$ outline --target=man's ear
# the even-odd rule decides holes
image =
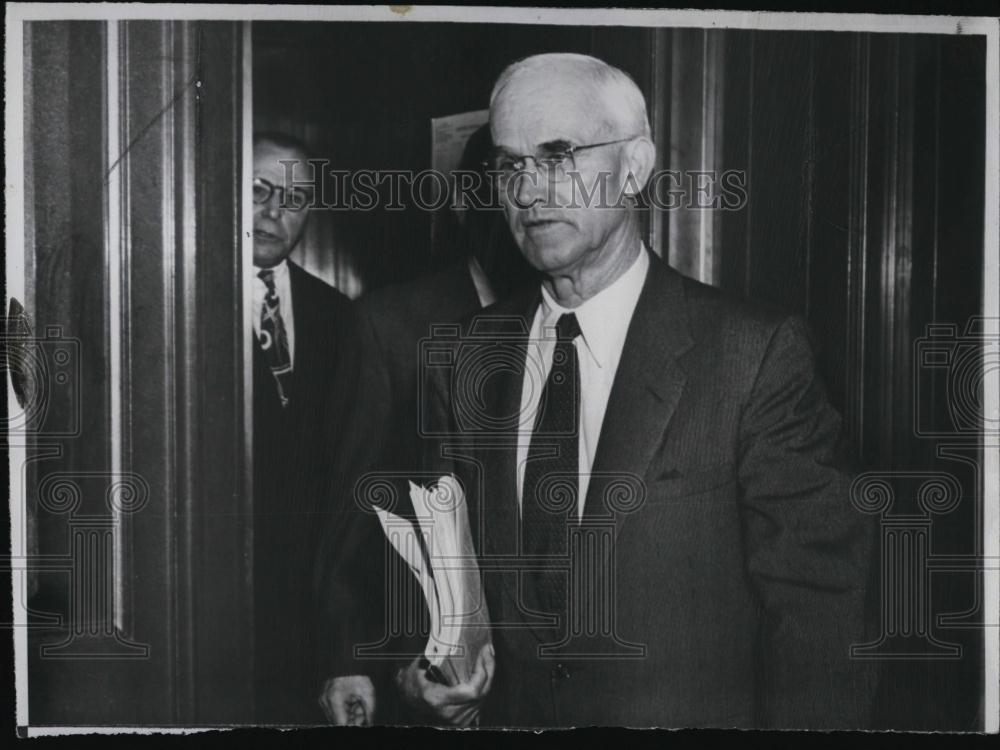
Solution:
[[[643,136],[639,136],[629,143],[624,150],[624,155],[626,160],[627,174],[623,190],[625,195],[634,196],[644,187],[650,178],[655,165],[656,155],[656,148],[649,138]]]

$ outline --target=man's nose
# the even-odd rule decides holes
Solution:
[[[264,205],[264,210],[266,217],[276,220],[280,218],[283,210],[281,203],[281,199],[278,191],[274,191],[267,201]]]
[[[545,190],[545,181],[534,159],[528,159],[515,177],[514,198],[518,208],[528,208],[541,200]]]

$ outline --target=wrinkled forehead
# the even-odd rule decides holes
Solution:
[[[513,79],[499,92],[490,109],[490,124],[494,142],[498,147],[521,152],[529,152],[542,143],[563,140],[576,144],[586,143],[607,129],[607,122],[614,119],[595,84],[584,76],[563,71],[555,71],[545,74],[521,75]]]
[[[287,177],[289,168],[283,162],[294,161],[294,173],[297,180],[306,179],[308,167],[305,154],[294,148],[286,147],[264,141],[254,145],[254,172],[255,176],[263,177],[273,183],[282,185],[289,181]]]

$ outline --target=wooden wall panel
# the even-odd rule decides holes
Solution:
[[[948,556],[955,570],[926,578],[930,628],[903,652],[891,638],[882,645],[883,676],[875,722],[884,728],[973,729],[980,725],[982,634],[975,568],[981,544],[981,458],[973,430],[955,427],[953,395],[947,391],[956,367],[929,373],[917,356],[932,324],[957,333],[942,346],[968,354],[983,342],[960,337],[980,310],[983,260],[984,40],[912,35],[856,34],[803,34],[728,32],[725,140],[726,168],[747,168],[750,188],[747,211],[724,216],[721,285],[807,317],[817,339],[820,367],[864,469],[888,473],[900,495],[891,513],[918,519],[925,512],[907,488],[913,471],[947,473],[962,487],[962,498],[951,511],[931,517],[928,574]],[[892,583],[879,573],[872,582],[878,597],[894,605]],[[966,405],[976,415],[974,393]]]
[[[188,523],[190,579],[184,583],[193,596],[194,669],[194,722],[247,721],[251,686],[247,678],[252,650],[250,615],[252,607],[250,546],[246,543],[252,527],[251,483],[246,444],[251,427],[244,401],[253,392],[244,354],[246,331],[243,312],[243,260],[241,196],[247,178],[242,170],[243,128],[243,71],[242,24],[217,22],[195,24],[191,34],[197,80],[194,168],[181,190],[196,190],[196,238],[194,262],[181,308],[186,346],[192,355],[179,363],[183,369],[184,426],[189,453],[182,462],[187,484],[191,489]]]
[[[252,693],[248,532],[252,503],[248,481],[244,356],[241,197],[243,44],[240,23],[144,22],[48,22],[27,24],[31,128],[26,131],[26,155],[33,169],[28,253],[36,273],[24,287],[35,290],[28,306],[35,330],[57,325],[80,354],[69,369],[77,390],[51,388],[48,419],[29,450],[28,504],[38,512],[38,556],[30,562],[38,587],[29,603],[29,721],[32,725],[199,724],[250,721]],[[77,424],[70,434],[60,434],[58,426]]]

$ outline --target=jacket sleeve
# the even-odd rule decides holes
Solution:
[[[428,620],[418,582],[387,539],[372,505],[384,506],[405,518],[411,514],[407,480],[418,480],[420,464],[403,455],[401,447],[417,442],[416,435],[400,435],[399,409],[415,407],[413,403],[399,403],[403,397],[392,375],[393,367],[387,345],[379,338],[385,323],[365,305],[359,309],[360,355],[356,396],[351,399],[352,416],[343,430],[352,437],[341,474],[346,479],[335,493],[340,509],[326,533],[316,569],[317,602],[326,630],[324,662],[328,677],[347,675],[369,675],[375,686],[378,724],[408,723],[410,719],[395,693],[394,674],[425,647]]]
[[[769,728],[864,728],[869,722],[876,677],[871,663],[851,659],[850,648],[871,638],[866,596],[871,569],[875,524],[850,504],[851,472],[839,416],[829,403],[817,373],[806,326],[797,318],[788,318],[776,329],[767,347],[741,419],[739,476],[743,491],[746,570],[765,617],[758,654],[762,721]]]
[[[343,405],[332,426],[339,435],[337,455],[330,458],[337,464],[328,491],[328,515],[321,535],[313,576],[314,595],[319,616],[321,652],[318,656],[321,681],[334,676],[369,675],[377,683],[384,678],[385,664],[375,660],[362,658],[357,650],[359,646],[378,643],[384,634],[383,588],[386,540],[376,516],[358,497],[359,484],[364,476],[378,467],[378,452],[375,448],[385,427],[384,406],[389,399],[382,360],[375,348],[371,322],[353,310],[351,346],[341,351],[352,374],[351,389],[339,395]]]

